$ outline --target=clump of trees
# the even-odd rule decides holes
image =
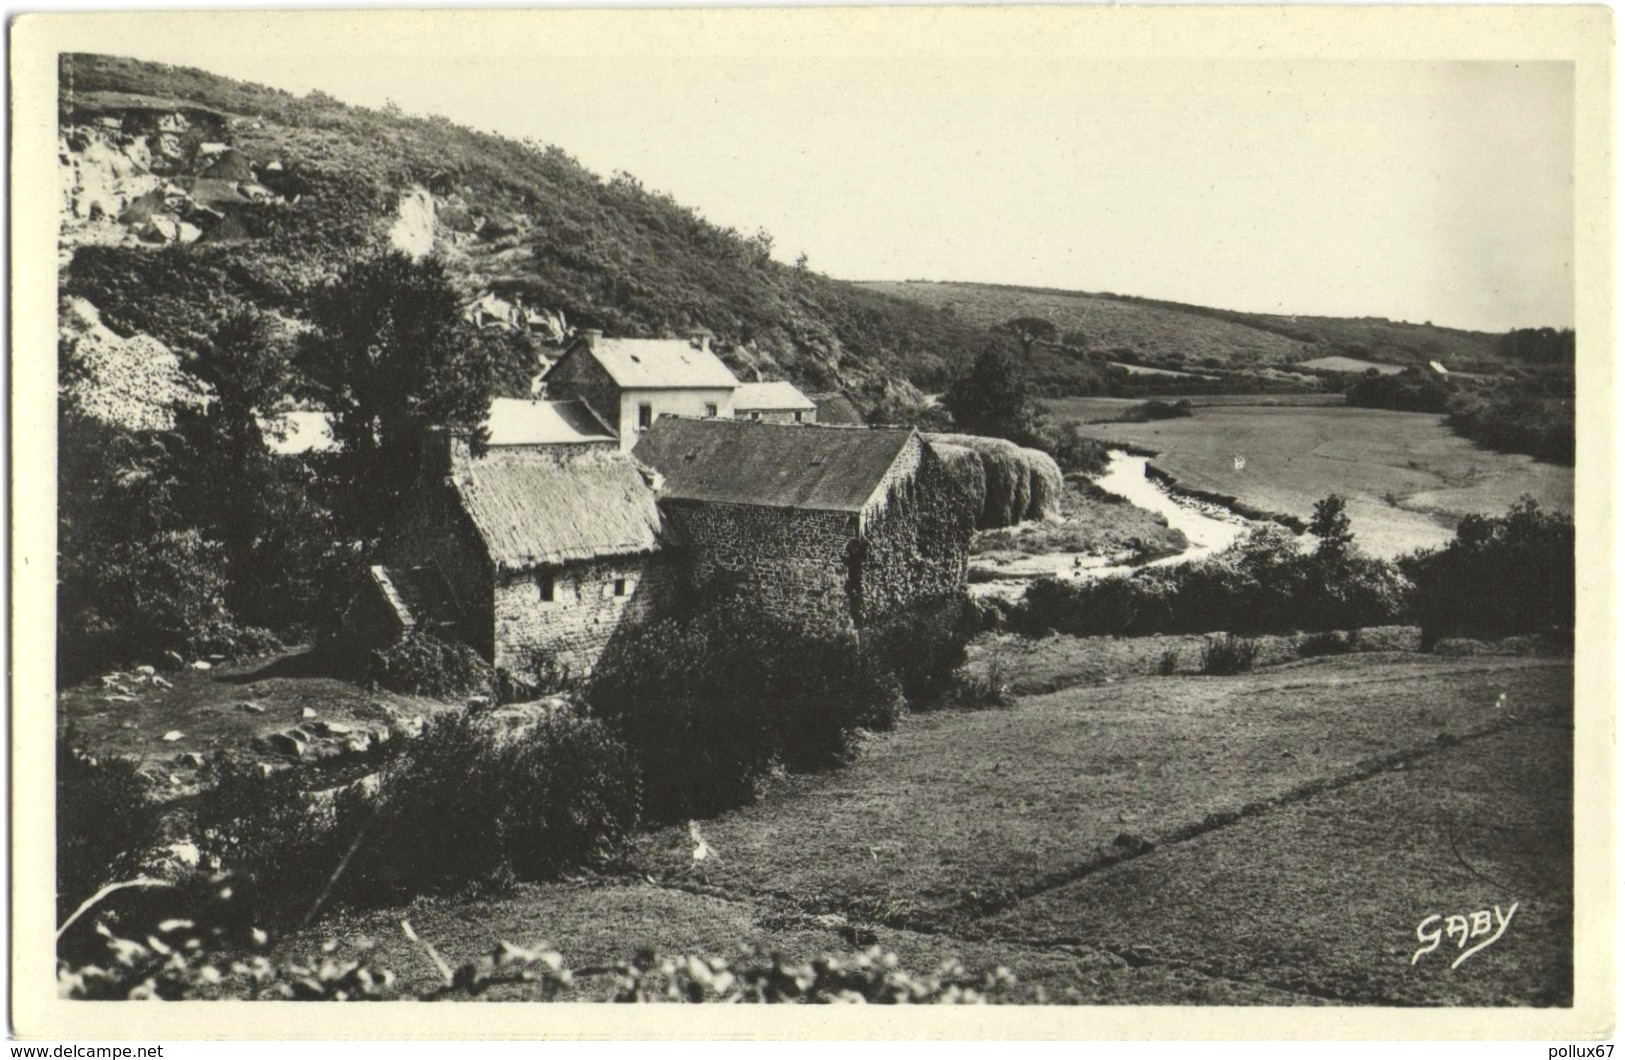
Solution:
[[[59,412],[58,674],[63,682],[121,663],[158,660],[163,654],[246,653],[275,645],[278,635],[301,637],[332,627],[389,518],[421,468],[423,439],[430,424],[447,423],[477,432],[488,406],[496,358],[483,337],[462,321],[458,297],[440,263],[389,253],[358,259],[307,294],[311,328],[295,343],[275,319],[243,302],[226,304],[180,365],[207,397],[203,402],[170,408],[166,422],[136,426],[112,421],[81,401],[82,388],[64,387]],[[333,412],[336,448],[331,452],[279,457],[269,449],[266,428],[291,395],[308,399]],[[74,377],[73,350],[64,348],[63,382]]]
[[[1025,447],[1041,449],[1053,456],[1063,472],[1097,473],[1105,468],[1106,446],[1084,434],[1076,422],[1057,423],[1039,405],[1029,379],[1025,355],[1010,336],[996,332],[965,374],[954,380],[942,397],[942,403],[952,417],[955,428],[962,432],[1006,439]]]

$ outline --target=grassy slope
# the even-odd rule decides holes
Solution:
[[[1158,300],[1097,293],[971,283],[870,282],[863,285],[877,292],[911,299],[985,327],[1020,316],[1039,316],[1054,322],[1063,337],[1074,332],[1084,350],[1127,356],[1151,364],[1193,367],[1283,367],[1319,357],[1339,355],[1407,366],[1439,358],[1454,367],[1494,371],[1505,366],[1490,334],[1367,318],[1294,317],[1223,310]]]
[[[1524,455],[1491,453],[1451,434],[1437,416],[1351,408],[1199,407],[1191,418],[1140,424],[1109,423],[1085,426],[1088,435],[1158,451],[1153,463],[1167,471],[1183,486],[1233,496],[1262,509],[1310,517],[1315,501],[1334,491],[1347,497],[1356,538],[1367,551],[1387,557],[1417,547],[1444,544],[1459,516],[1471,512],[1500,515],[1525,492],[1548,509],[1573,510],[1573,469],[1538,462]],[[1236,472],[1232,458],[1239,453],[1247,459],[1244,471]]]
[[[79,249],[65,285],[101,307],[109,324],[121,331],[144,330],[177,347],[196,344],[213,307],[245,301],[298,318],[309,285],[332,272],[346,254],[380,242],[403,190],[416,183],[433,187],[442,208],[487,221],[486,228],[448,252],[451,264],[470,293],[487,287],[566,314],[572,322],[626,335],[650,335],[702,326],[713,330],[738,365],[782,372],[811,388],[874,393],[892,376],[935,389],[984,342],[980,329],[921,307],[771,261],[759,245],[624,177],[605,182],[555,147],[530,146],[449,123],[346,106],[318,93],[300,97],[191,70],[111,57],[70,56],[71,92],[65,80],[66,117],[77,122],[159,103],[219,115],[189,136],[223,139],[260,163],[283,162],[276,190],[301,201],[255,220],[257,238],[243,244],[196,244],[157,252],[143,248],[87,247]]]
[[[717,856],[697,871],[686,831],[678,827],[645,836],[626,879],[529,886],[497,899],[421,900],[408,908],[337,916],[306,938],[360,932],[380,939],[386,964],[428,981],[427,963],[399,934],[401,916],[456,958],[470,957],[500,940],[554,942],[576,966],[621,959],[641,940],[665,950],[726,952],[753,941],[799,956],[851,948],[854,928],[921,969],[956,955],[972,967],[1003,963],[1053,996],[1097,1003],[1311,1003],[1328,998],[1396,1003],[1559,1003],[1567,997],[1569,756],[1572,667],[1566,660],[1508,658],[1444,659],[1400,652],[1293,663],[1234,678],[1140,678],[1021,699],[1010,710],[913,716],[846,770],[783,781],[759,804],[701,824]],[[1467,912],[1516,899],[1523,903],[1509,937],[1452,976],[1440,961],[1409,967],[1414,925],[1428,912]],[[1130,834],[1157,845],[1136,858],[1116,838]],[[1461,868],[1449,837],[1475,872],[1513,887],[1506,894]]]

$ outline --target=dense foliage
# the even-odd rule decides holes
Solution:
[[[1021,992],[1013,975],[1002,966],[978,973],[953,960],[925,975],[907,971],[896,956],[873,947],[860,953],[797,960],[753,946],[728,959],[701,954],[665,956],[646,948],[607,968],[572,970],[548,943],[525,947],[501,940],[485,955],[454,967],[404,920],[401,929],[441,973],[441,982],[415,990],[403,989],[394,971],[380,964],[370,941],[346,947],[334,938],[312,953],[291,957],[273,957],[268,934],[255,928],[244,931],[231,906],[232,880],[217,877],[184,915],[107,932],[98,951],[58,958],[58,995],[72,1000],[171,1000],[206,999],[352,1001],[475,999],[501,989],[504,997],[535,1001],[581,1001],[603,997],[622,1003],[771,1003],[970,1004],[1046,1001],[1043,991]]]
[[[1502,636],[1526,632],[1571,637],[1575,621],[1575,532],[1572,517],[1542,510],[1527,497],[1501,517],[1466,516],[1458,526],[1454,539],[1442,549],[1416,553],[1399,562],[1416,586],[1415,611],[1427,644],[1446,636]]]
[[[149,784],[134,762],[124,759],[99,760],[73,748],[72,735],[58,738],[56,757],[56,833],[57,911],[59,923],[101,886],[130,875],[159,834],[157,819],[148,806]]]
[[[1346,397],[1350,405],[1414,412],[1445,413],[1448,425],[1458,434],[1494,450],[1527,454],[1553,463],[1573,465],[1575,456],[1574,378],[1572,365],[1529,369],[1494,381],[1456,380],[1419,368],[1384,376],[1373,371],[1349,388]]]
[[[692,614],[671,617],[632,632],[601,661],[585,694],[594,714],[615,726],[642,767],[646,815],[664,820],[690,818],[748,800],[762,776],[772,768],[811,769],[845,760],[854,753],[859,729],[889,729],[903,706],[898,678],[851,634],[813,634],[746,607],[733,598],[702,603]]]
[[[966,433],[1007,439],[1021,446],[1040,449],[1052,455],[1063,472],[1099,473],[1107,465],[1106,445],[1087,436],[1074,420],[1058,424],[1038,405],[1026,353],[1022,351],[1006,336],[995,334],[965,374],[955,379],[940,400],[951,416],[956,430]]]
[[[1362,555],[1347,539],[1332,537],[1337,543],[1306,554],[1287,530],[1266,523],[1215,556],[1178,566],[1149,568],[1130,574],[1089,581],[1046,579],[1031,585],[1010,620],[1016,628],[1032,633],[1055,631],[1077,635],[1141,635],[1153,633],[1196,633],[1220,630],[1249,633],[1352,628],[1398,622],[1407,613],[1410,585],[1392,564]],[[1340,506],[1324,507],[1327,529],[1336,528]]]

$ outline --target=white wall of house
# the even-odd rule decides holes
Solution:
[[[627,389],[620,392],[621,449],[628,452],[635,446],[640,434],[640,406],[649,405],[651,416],[674,415],[697,417],[712,415],[722,418],[731,418],[732,387],[708,389]]]

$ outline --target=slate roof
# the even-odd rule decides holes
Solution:
[[[638,466],[617,449],[530,449],[497,447],[481,458],[458,465],[452,482],[490,557],[501,569],[518,570],[602,556],[635,554],[652,551],[658,547],[660,521],[654,495]]]
[[[661,498],[815,510],[859,512],[864,509],[914,433],[912,429],[862,429],[774,423],[735,419],[661,417],[641,436],[632,455],[665,477]]]
[[[497,398],[492,401],[487,425],[490,446],[550,444],[573,444],[616,441],[614,432],[581,400],[555,401]]]
[[[776,382],[756,382],[740,384],[735,392],[732,403],[735,410],[755,410],[768,411],[791,410],[814,410],[818,406],[790,382]]]
[[[600,338],[590,343],[580,343],[565,354],[593,356],[622,389],[655,389],[736,388],[740,382],[714,353],[698,348],[686,340],[621,339]]]

